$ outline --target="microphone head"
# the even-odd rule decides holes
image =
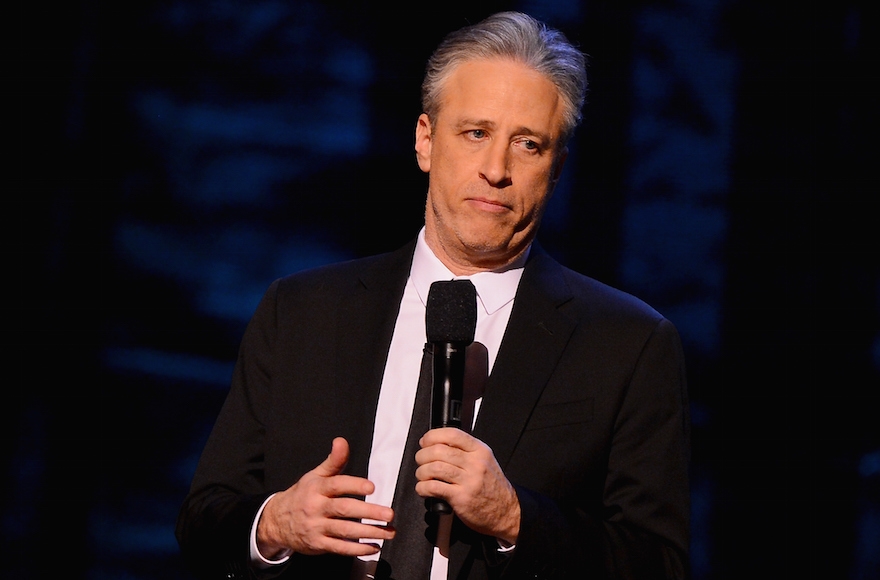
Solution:
[[[426,332],[428,342],[458,342],[468,344],[472,343],[474,339],[477,314],[476,305],[476,290],[473,284],[468,280],[450,280],[448,281],[435,281],[430,288],[426,308]]]

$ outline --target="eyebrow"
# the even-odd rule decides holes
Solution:
[[[467,126],[475,126],[484,127],[492,129],[496,128],[495,127],[495,123],[489,120],[469,119],[465,118],[458,121],[455,125],[455,129],[462,129]]]

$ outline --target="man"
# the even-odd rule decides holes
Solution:
[[[230,392],[208,441],[178,521],[178,538],[184,555],[204,577],[358,578],[387,577],[403,580],[422,578],[677,578],[686,576],[688,537],[688,420],[682,356],[677,332],[669,322],[641,301],[562,267],[533,243],[541,217],[565,162],[567,142],[579,120],[586,87],[583,56],[557,32],[520,13],[502,13],[450,35],[429,60],[415,142],[418,164],[429,176],[424,227],[414,241],[396,252],[292,275],[271,284],[245,333]],[[470,279],[479,294],[475,343],[485,345],[490,372],[472,429],[432,428],[420,438],[414,475],[400,466],[412,458],[404,452],[425,340],[425,303],[432,281]],[[405,531],[418,517],[396,517],[398,497],[414,490],[419,496],[445,499],[454,511],[429,533],[437,545],[415,572],[403,572],[393,548],[423,535]]]

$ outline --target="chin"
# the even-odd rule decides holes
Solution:
[[[508,247],[509,239],[496,237],[486,236],[484,232],[478,232],[474,235],[458,236],[464,246],[467,248],[480,253],[487,252],[491,253],[502,252]]]
[[[511,246],[505,242],[500,242],[496,240],[474,240],[469,243],[464,243],[466,250],[472,255],[480,259],[480,261],[493,262],[507,259],[513,251]]]

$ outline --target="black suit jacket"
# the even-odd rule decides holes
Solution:
[[[513,556],[496,559],[494,539],[477,536],[458,522],[450,555],[450,578],[674,578],[686,576],[689,508],[687,477],[689,446],[688,406],[680,341],[673,325],[643,302],[561,266],[535,245],[524,270],[509,323],[485,392],[474,435],[489,445],[517,492],[522,506],[522,525]],[[385,362],[414,249],[414,242],[396,252],[303,272],[273,282],[245,332],[230,391],[205,448],[178,521],[177,536],[185,557],[206,577],[224,578],[247,572],[248,536],[258,507],[270,493],[286,489],[327,457],[333,437],[343,436],[352,444],[347,473],[366,476],[375,414]],[[349,559],[340,557],[294,555],[281,573],[283,578],[348,579]]]

